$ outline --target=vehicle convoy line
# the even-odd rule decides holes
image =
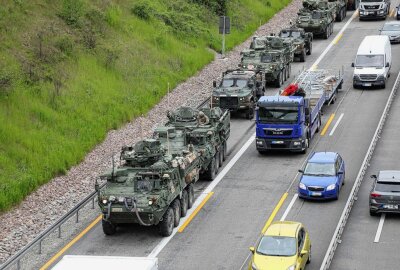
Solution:
[[[386,213],[385,213],[381,214],[381,215],[377,231],[375,236],[374,243],[378,243],[380,239],[381,234],[383,227],[383,226],[385,219]]]
[[[329,136],[332,136],[334,133],[339,124],[342,119],[344,115],[344,113],[342,113],[339,118],[336,122],[336,123],[329,134]]]
[[[381,133],[386,119],[389,113],[390,108],[400,83],[400,72],[399,72],[382,114],[379,122],[366,154],[355,181],[348,199],[342,213],[332,238],[327,251],[323,260],[320,270],[324,270],[328,269],[331,263],[336,249],[339,242],[345,226],[350,214],[353,205],[357,198],[356,199],[357,194],[362,182],[370,160],[372,156]]]

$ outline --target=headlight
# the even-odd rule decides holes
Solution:
[[[385,76],[384,78],[384,75],[380,75],[376,78],[379,80],[384,80]]]
[[[214,97],[213,96],[214,100],[218,101],[219,99],[219,97]]]
[[[113,202],[114,202],[116,198],[114,197],[116,196],[111,195],[109,198],[110,201]]]
[[[299,184],[299,188],[305,190],[307,189],[306,185],[304,183],[300,182]]]
[[[240,97],[239,100],[242,101],[246,98],[243,97]]]
[[[300,141],[296,141],[292,144],[295,146],[297,146],[301,145],[301,142]]]
[[[151,200],[149,200],[148,204],[151,206],[153,203],[153,201]]]
[[[124,197],[119,197],[118,200],[118,202],[123,203],[125,199]]]
[[[263,145],[263,142],[261,140],[257,140],[256,143],[258,145]]]
[[[258,269],[254,262],[252,262],[252,270],[257,270]]]
[[[293,265],[289,267],[288,266],[287,270],[295,270],[295,265]]]
[[[108,202],[107,199],[103,199],[102,202],[105,206]]]
[[[378,10],[380,11],[377,13],[382,14],[384,13],[384,10]]]
[[[332,190],[336,188],[336,184],[332,184],[330,185],[325,189],[328,191]]]

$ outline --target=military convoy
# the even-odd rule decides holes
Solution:
[[[230,120],[229,111],[224,112],[219,108],[204,108],[203,113],[187,107],[181,107],[176,111],[168,114],[169,120],[165,126],[156,129],[155,138],[142,140],[132,146],[126,146],[122,148],[120,158],[122,165],[113,168],[100,177],[107,181],[104,187],[100,189],[97,183],[99,206],[103,215],[102,225],[104,233],[108,235],[115,234],[118,224],[135,223],[145,226],[158,225],[161,236],[169,236],[172,232],[174,227],[178,226],[180,218],[186,215],[188,209],[192,207],[194,198],[193,184],[202,176],[209,180],[213,180],[221,164],[226,159],[227,141],[230,133]]]
[[[215,106],[235,112],[239,112],[244,113],[247,119],[253,119],[256,101],[265,93],[265,83],[263,80],[261,72],[255,70],[239,69],[234,70],[228,70],[222,74],[222,79],[218,85],[216,81],[212,82],[214,87],[211,100],[212,106]]]
[[[311,32],[315,35],[321,35],[324,39],[328,39],[333,32],[333,24],[336,18],[336,3],[327,2],[326,0],[303,0],[303,8],[300,9],[298,13],[298,17],[296,22],[296,26],[302,28],[307,32]]]
[[[330,2],[334,4],[335,5],[336,13],[336,21],[341,22],[346,17],[347,11],[348,1],[346,0],[328,0],[328,2]]]
[[[280,38],[292,40],[293,43],[295,47],[294,54],[294,56],[298,58],[300,62],[305,62],[306,55],[311,55],[312,51],[312,48],[313,34],[305,31],[304,29],[296,27],[297,26],[290,26],[292,27],[282,29],[279,33],[278,35]]]

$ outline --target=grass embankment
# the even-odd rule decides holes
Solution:
[[[86,153],[103,140],[108,130],[115,129],[137,116],[146,112],[166,94],[168,82],[173,87],[195,73],[206,64],[214,59],[208,48],[220,51],[221,38],[217,31],[218,16],[226,11],[232,20],[232,32],[227,38],[227,49],[245,40],[260,24],[265,22],[277,11],[284,7],[291,0],[175,0],[171,1],[157,0],[119,0],[107,1],[85,0],[4,0],[0,6],[0,213],[18,203],[31,192],[57,175],[63,174],[72,166],[82,160]]]

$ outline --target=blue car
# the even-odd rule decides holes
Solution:
[[[310,199],[338,199],[341,186],[344,185],[345,175],[345,163],[341,156],[335,152],[315,152],[309,157],[304,170],[299,170],[302,174],[298,188],[299,197]]]

